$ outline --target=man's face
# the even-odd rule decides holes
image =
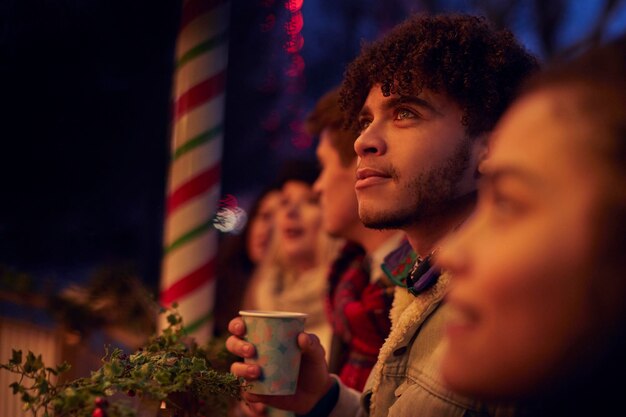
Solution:
[[[372,87],[359,116],[359,121],[362,131],[355,143],[355,150],[358,156],[357,180],[355,186],[358,203],[359,216],[367,227],[405,229],[441,212],[451,200],[475,190],[475,172],[479,150],[477,141],[471,141],[466,135],[464,127],[461,122],[463,113],[459,107],[445,96],[425,90],[416,97],[407,97],[396,95],[384,97],[378,84]]]
[[[324,129],[321,134],[319,144],[316,151],[318,160],[321,166],[321,172],[313,188],[319,194],[323,215],[323,226],[326,232],[335,237],[352,238],[352,231],[360,225],[356,196],[354,188],[357,157],[355,157],[350,165],[346,166],[342,165],[338,151],[331,143],[331,136],[335,133],[329,129]]]

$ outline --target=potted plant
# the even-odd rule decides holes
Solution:
[[[185,334],[181,316],[174,307],[161,313],[167,314],[168,327],[159,335],[152,336],[146,345],[129,355],[118,348],[106,347],[101,368],[91,372],[90,376],[58,384],[50,380],[68,370],[70,366],[66,363],[53,367],[46,366],[40,356],[29,351],[25,357],[20,350],[14,350],[7,363],[0,363],[1,368],[19,375],[19,380],[10,385],[14,394],[20,396],[24,409],[32,412],[33,417],[146,417],[151,416],[208,417],[225,415],[230,402],[239,398],[244,381],[217,366],[231,361],[224,349],[214,344],[200,346]]]

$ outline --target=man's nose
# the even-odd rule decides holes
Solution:
[[[356,154],[360,157],[383,155],[386,151],[386,143],[380,127],[379,125],[371,124],[364,130],[363,130],[354,143],[354,147]]]

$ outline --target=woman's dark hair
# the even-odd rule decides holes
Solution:
[[[359,56],[348,66],[341,90],[341,103],[346,113],[348,123],[356,129],[358,115],[372,87],[380,83],[384,95],[416,96],[424,89],[444,94],[460,106],[463,112],[463,123],[469,136],[474,137],[484,132],[490,131],[515,96],[521,81],[538,68],[537,60],[523,48],[508,30],[496,30],[482,17],[463,15],[415,15],[394,28],[385,36],[369,45],[364,46]]]

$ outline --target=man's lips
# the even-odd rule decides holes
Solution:
[[[359,168],[356,173],[356,178],[355,189],[357,190],[389,181],[391,179],[391,175],[379,170],[370,168]]]

